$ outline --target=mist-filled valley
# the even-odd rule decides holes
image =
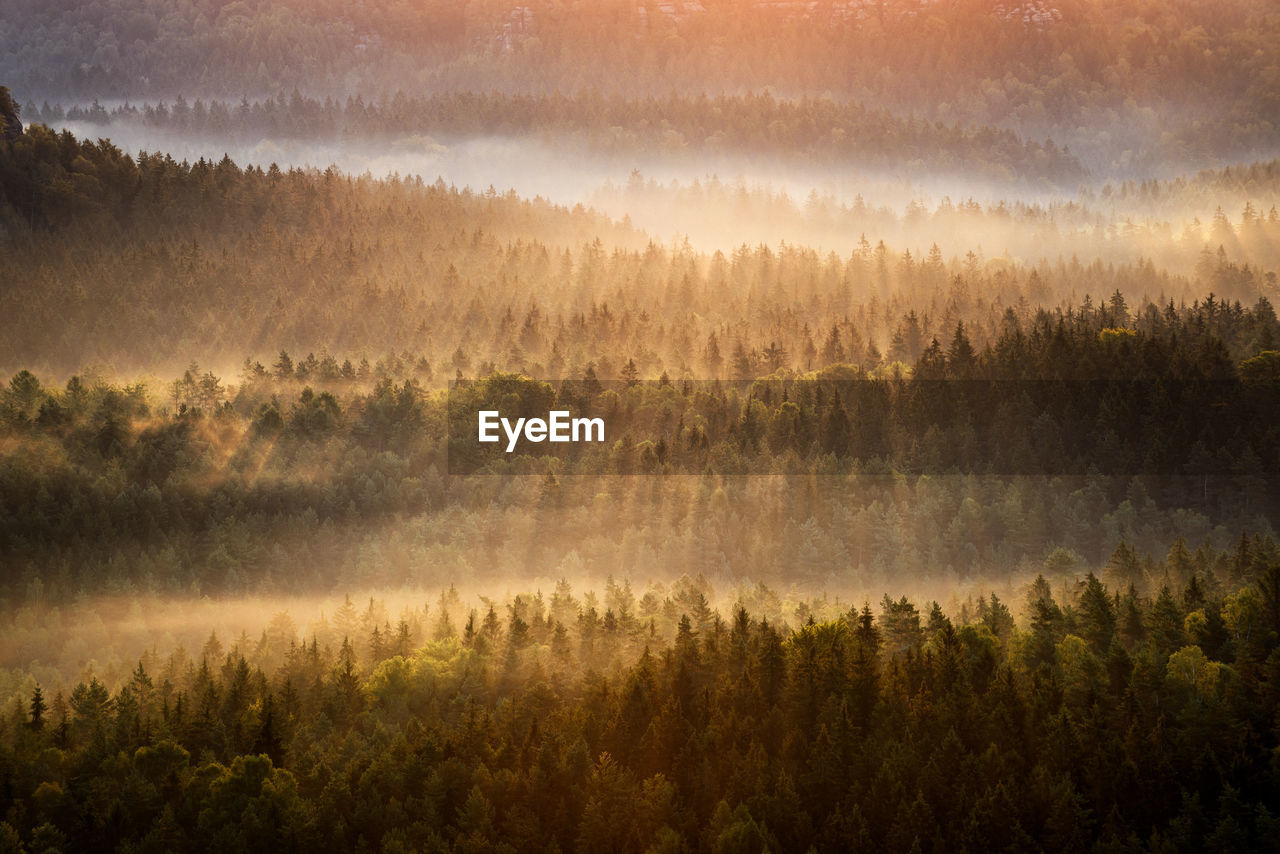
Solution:
[[[1280,145],[1280,19],[1268,3],[877,0],[834,2],[302,2],[54,4],[1,0],[0,205],[0,851],[1266,851],[1280,821],[1280,503]],[[573,417],[573,439],[555,438],[554,413]]]
[[[849,255],[864,238],[920,255],[937,244],[949,259],[976,250],[1031,262],[1071,255],[1129,262],[1146,257],[1187,273],[1204,245],[1241,248],[1220,220],[1224,218],[1238,231],[1248,231],[1254,217],[1266,221],[1276,204],[1276,160],[1227,160],[1218,168],[1181,173],[1165,168],[1132,169],[1115,162],[1088,167],[1050,139],[1030,139],[1000,128],[951,125],[824,99],[779,100],[770,95],[631,99],[586,92],[569,97],[462,95],[341,102],[304,97],[295,90],[291,96],[239,102],[210,100],[63,107],[29,102],[25,113],[89,139],[108,137],[125,152],[160,151],[185,161],[231,159],[242,164],[339,170],[373,177],[408,176],[461,188],[515,193],[571,206],[584,203],[666,242],[688,239],[701,250],[728,252],[742,245],[789,243]],[[1250,254],[1232,251],[1232,260],[1246,261]]]

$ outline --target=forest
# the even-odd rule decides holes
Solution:
[[[6,718],[3,759],[10,806],[0,832],[11,851],[28,838],[33,850],[186,850],[577,851],[939,850],[1266,850],[1276,833],[1276,646],[1280,631],[1280,574],[1273,546],[1261,553],[1242,540],[1239,550],[1195,561],[1176,543],[1155,596],[1107,586],[1092,573],[1057,596],[1042,576],[1026,588],[1028,620],[1020,625],[997,595],[981,596],[965,617],[903,596],[782,627],[740,605],[725,618],[693,584],[657,602],[611,584],[607,604],[580,597],[563,581],[550,597],[517,595],[504,610],[450,612],[457,593],[442,592],[434,624],[424,608],[380,625],[374,601],[362,617],[348,596],[324,637],[301,635],[286,617],[228,647],[212,634],[199,650],[151,651],[112,691],[95,677],[48,697],[38,685]]]
[[[1,220],[11,270],[30,286],[0,292],[0,311],[11,321],[0,344],[0,367],[67,377],[86,368],[176,376],[193,360],[231,374],[247,356],[270,365],[281,348],[299,355],[329,351],[372,360],[391,355],[414,366],[423,384],[507,369],[545,380],[579,376],[593,362],[599,379],[616,380],[630,359],[644,377],[748,378],[786,366],[806,371],[845,361],[871,370],[887,361],[913,365],[934,336],[945,349],[961,321],[977,349],[997,340],[1010,317],[1029,329],[1039,310],[1071,312],[1093,326],[1160,326],[1169,304],[1204,313],[1237,362],[1274,345],[1280,234],[1274,166],[1204,175],[1174,184],[1103,186],[1097,198],[1145,199],[1241,192],[1246,199],[1238,221],[1221,211],[1176,233],[1168,221],[1120,224],[1071,205],[908,203],[901,213],[860,202],[846,208],[819,200],[801,210],[776,197],[709,185],[693,194],[680,192],[659,210],[710,210],[741,232],[753,221],[783,229],[788,209],[797,229],[841,231],[851,245],[847,254],[800,244],[747,244],[709,252],[684,241],[670,245],[598,210],[402,177],[352,177],[335,171],[236,165],[232,160],[179,162],[161,153],[126,154],[107,141],[90,142],[34,123],[0,163]],[[1028,252],[1059,248],[1060,255],[987,256],[968,234],[1005,235]],[[632,206],[671,195],[637,180],[624,186],[623,201]],[[763,353],[772,345],[786,354],[762,368]],[[953,249],[918,243],[930,234]],[[893,248],[870,232],[903,241]]]
[[[572,97],[466,93],[410,98],[402,90],[379,102],[307,98],[295,89],[290,96],[236,104],[217,100],[136,105],[123,104],[108,111],[95,100],[88,108],[28,104],[23,113],[36,120],[96,124],[109,136],[114,127],[140,124],[150,130],[234,140],[257,138],[384,141],[427,133],[445,140],[479,134],[504,136],[541,135],[576,141],[589,151],[615,155],[639,152],[672,156],[729,153],[821,164],[859,163],[868,168],[916,161],[937,172],[962,171],[978,176],[1074,189],[1087,172],[1078,160],[1049,141],[1025,141],[1011,131],[990,127],[969,128],[896,115],[886,110],[825,99],[780,100],[768,94],[710,98],[674,95],[641,99],[603,96],[594,89]]]
[[[1103,166],[1201,168],[1209,158],[1273,156],[1280,101],[1276,96],[1278,21],[1269,0],[1147,2],[1143,0],[962,0],[826,0],[811,4],[746,0],[526,0],[520,4],[483,0],[432,0],[412,5],[376,0],[355,6],[335,0],[243,0],[232,4],[199,0],[176,7],[154,0],[105,4],[4,0],[5,41],[17,47],[0,60],[0,79],[34,99],[258,98],[298,89],[314,97],[430,92],[576,93],[592,89],[629,96],[665,96],[672,92],[734,94],[771,90],[788,99],[823,94],[942,122],[1004,127],[1039,140],[1048,137]]]
[[[1273,349],[1234,364],[1221,340],[1185,334],[1185,348],[1131,331],[1070,335],[1048,326],[1025,333],[1017,327],[979,354],[960,331],[945,355],[931,342],[908,380],[837,379],[866,373],[842,362],[806,378],[738,384],[576,380],[559,388],[502,373],[446,391],[424,389],[403,364],[295,361],[284,351],[270,370],[255,361],[235,390],[194,364],[160,396],[142,384],[115,386],[74,377],[58,388],[22,370],[0,396],[6,440],[0,527],[17,568],[7,593],[70,599],[78,589],[251,593],[329,587],[351,571],[380,586],[502,576],[527,559],[541,570],[576,561],[587,575],[644,574],[692,560],[712,575],[726,562],[770,583],[837,584],[830,562],[854,567],[862,580],[928,562],[927,578],[959,580],[1036,563],[1056,546],[1088,562],[1102,562],[1119,541],[1151,549],[1168,536],[1230,539],[1232,519],[1251,527],[1273,517],[1277,450],[1275,395],[1280,357]],[[551,402],[607,415],[611,441],[576,460],[476,454],[474,412],[496,400],[516,414]],[[1090,355],[1125,363],[1124,379],[1035,381],[973,379],[1048,359],[1086,366]],[[614,532],[587,551],[574,544],[573,531],[587,519]],[[751,518],[774,532],[735,541],[723,528]],[[381,525],[408,518],[412,536],[388,536]],[[656,482],[615,483],[609,475],[650,474]],[[1132,351],[1142,349],[1154,366],[1139,372]],[[1239,422],[1220,419],[1223,405],[1246,414]],[[1135,562],[1130,582],[1145,578]]]
[[[0,853],[181,851],[1118,852],[1273,851],[1280,825],[1280,112],[1280,18],[1270,0],[417,0],[0,1],[0,503]],[[554,410],[602,420],[603,442],[480,444],[477,413],[541,418]]]

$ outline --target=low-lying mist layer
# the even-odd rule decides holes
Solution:
[[[1261,237],[1279,201],[1276,160],[1183,175],[1104,169],[1089,174],[1059,162],[1061,151],[1019,142],[997,132],[938,128],[910,121],[895,129],[890,118],[821,101],[785,102],[771,98],[626,100],[584,94],[571,99],[515,99],[465,94],[371,105],[352,99],[344,106],[300,98],[230,106],[222,102],[83,110],[33,109],[33,115],[87,137],[109,136],[127,151],[162,150],[191,161],[229,156],[238,162],[325,169],[332,164],[353,174],[416,176],[479,189],[489,187],[571,205],[584,202],[666,240],[688,238],[698,249],[729,251],[741,245],[790,243],[849,255],[866,238],[921,255],[933,244],[951,258],[975,249],[1025,262],[1071,255],[1127,264],[1148,257],[1161,267],[1189,275],[1202,249],[1225,246],[1231,259],[1275,269],[1274,236]],[[676,131],[672,124],[707,121],[726,125]]]
[[[646,644],[669,643],[686,615],[700,632],[742,607],[785,632],[816,620],[838,619],[858,602],[877,601],[887,624],[897,612],[926,614],[939,603],[963,624],[991,619],[990,609],[1006,609],[996,620],[1033,620],[1036,598],[1053,590],[1060,601],[1074,602],[1091,573],[1130,597],[1154,599],[1166,588],[1192,587],[1202,595],[1219,596],[1264,571],[1280,554],[1272,536],[1244,535],[1219,549],[1208,540],[1193,548],[1180,535],[1165,552],[1157,539],[1155,555],[1122,542],[1102,561],[1060,547],[1010,573],[987,572],[963,578],[904,572],[880,576],[850,573],[815,580],[801,574],[813,543],[798,543],[796,574],[765,581],[715,565],[691,566],[695,574],[674,574],[671,567],[630,565],[571,553],[554,568],[533,562],[526,571],[479,572],[462,564],[438,566],[396,586],[357,568],[343,580],[373,586],[348,588],[348,592],[201,596],[147,592],[81,594],[73,600],[60,599],[38,579],[18,599],[9,599],[0,629],[7,641],[0,662],[8,681],[0,685],[0,703],[14,701],[36,681],[50,690],[70,690],[76,682],[96,677],[114,690],[127,683],[139,658],[152,674],[164,669],[175,682],[203,656],[213,666],[228,652],[268,671],[284,666],[299,646],[317,645],[331,654],[349,643],[355,660],[368,670],[394,655],[406,656],[430,640],[496,641],[516,617],[555,636],[563,626],[567,639],[587,650],[597,632],[616,633],[619,646],[582,664],[598,670],[629,663]],[[380,557],[394,564],[395,535]],[[624,570],[616,578],[607,566]]]
[[[425,390],[381,362],[374,377],[334,360],[297,363],[283,353],[271,372],[253,363],[235,389],[194,366],[157,399],[145,387],[69,381],[64,388],[46,387],[28,371],[15,376],[0,396],[4,452],[0,460],[0,529],[9,568],[8,596],[66,599],[85,589],[179,594],[326,591],[351,583],[395,587],[547,576],[665,578],[700,573],[717,581],[744,578],[811,589],[1006,576],[1038,565],[1057,547],[1099,564],[1121,542],[1149,550],[1177,535],[1225,546],[1243,526],[1269,533],[1274,515],[1274,421],[1262,418],[1251,435],[1231,428],[1230,412],[1187,396],[1159,397],[1180,385],[1263,389],[1275,384],[1275,350],[1233,364],[1223,339],[1190,331],[1206,323],[1203,310],[1133,330],[1094,320],[1052,323],[1025,332],[1015,325],[979,354],[959,331],[946,355],[930,344],[910,379],[871,381],[854,366],[841,363],[782,392],[783,380],[689,392],[663,383],[598,391],[589,404],[642,432],[613,438],[593,476],[555,477],[552,462],[520,456],[494,471],[524,471],[524,476],[451,476],[446,392]],[[1132,407],[1112,399],[1126,384],[1103,388],[1097,400],[1060,401],[1042,412],[1028,399],[967,415],[947,393],[934,402],[919,393],[944,391],[930,372],[974,378],[1071,365],[1099,371],[1110,361],[1116,377],[1142,377],[1153,419],[1137,431],[1105,420]],[[990,477],[992,458],[975,441],[973,420],[992,417],[1005,426],[1005,450],[1080,476]],[[744,460],[760,477],[667,476],[669,456]],[[497,374],[476,382],[520,404],[521,396],[554,395],[552,386]],[[879,408],[839,399],[837,377],[860,377],[859,386],[896,404]],[[1103,477],[1099,465],[1144,466],[1177,448],[1165,473]],[[1064,432],[1083,412],[1104,426],[1086,450]],[[1272,335],[1273,316],[1258,327],[1236,326],[1235,335]]]
[[[712,98],[671,95],[664,99],[605,98],[596,90],[572,96],[518,96],[462,92],[413,99],[400,92],[394,98],[366,103],[362,98],[314,100],[294,92],[293,97],[235,104],[216,100],[115,106],[110,112],[95,102],[91,108],[27,105],[25,117],[121,139],[149,138],[170,144],[194,141],[245,148],[269,140],[306,151],[312,145],[367,152],[432,147],[436,138],[448,146],[474,138],[523,139],[555,144],[562,155],[566,146],[591,159],[639,158],[638,163],[700,163],[704,169],[735,161],[765,170],[857,167],[862,170],[908,170],[920,176],[966,176],[970,181],[1036,189],[1073,188],[1089,174],[1077,160],[1050,141],[1024,141],[1011,131],[923,121],[832,99],[777,100],[770,94]],[[551,168],[567,174],[563,157]]]
[[[0,292],[0,365],[68,375],[92,365],[129,375],[179,372],[190,359],[230,374],[247,354],[266,360],[281,347],[298,354],[328,349],[374,360],[389,354],[422,362],[423,381],[507,368],[547,378],[580,374],[589,362],[607,380],[633,359],[643,375],[750,376],[758,367],[734,368],[738,350],[759,356],[773,345],[789,354],[784,364],[811,370],[833,327],[845,360],[874,369],[885,358],[912,363],[922,348],[891,354],[903,317],[914,311],[923,343],[937,336],[944,347],[961,320],[979,345],[997,336],[1009,309],[1025,324],[1037,308],[1077,303],[1086,311],[1118,292],[1126,305],[1219,299],[1252,303],[1279,294],[1273,272],[1280,222],[1263,200],[1275,195],[1273,168],[1205,175],[1187,183],[1106,188],[1100,204],[1158,206],[1168,197],[1200,205],[1214,186],[1260,198],[1244,207],[1238,226],[1224,214],[1175,232],[1169,220],[1135,224],[1092,213],[1088,206],[908,204],[901,215],[857,200],[846,206],[815,197],[801,211],[785,198],[712,184],[671,192],[636,181],[601,196],[605,204],[689,227],[713,242],[775,222],[779,230],[853,246],[839,254],[787,243],[704,253],[686,241],[664,246],[604,215],[490,191],[478,193],[412,179],[379,181],[319,171],[240,168],[228,159],[182,164],[160,154],[129,158],[108,143],[88,144],[37,126],[5,146],[1,216],[10,253],[7,271],[32,286]],[[1028,255],[992,257],[981,246],[1003,244]],[[905,251],[867,233],[905,241]]]
[[[13,49],[0,58],[0,78],[32,99],[220,97],[234,101],[296,90],[320,98],[364,94],[366,105],[398,91],[446,98],[458,90],[556,95],[587,90],[636,98],[775,92],[784,97],[821,94],[841,102],[850,99],[947,126],[1010,128],[1029,139],[1053,138],[1098,171],[1128,177],[1275,155],[1277,20],[1268,0],[1152,4],[1125,0],[1012,3],[978,2],[778,3],[761,0],[705,0],[695,3],[606,0],[567,7],[549,0],[530,0],[514,7],[477,0],[441,0],[411,5],[376,0],[354,9],[348,3],[263,0],[232,8],[172,8],[159,0],[131,0],[127,14],[101,1],[53,11],[28,0],[18,0],[9,17]],[[395,121],[410,114],[393,103]]]

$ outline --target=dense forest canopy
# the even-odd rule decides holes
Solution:
[[[372,599],[365,608],[348,598],[308,637],[284,614],[256,639],[244,636],[229,646],[212,633],[199,649],[153,650],[109,686],[94,676],[62,689],[28,684],[5,721],[5,782],[20,795],[3,826],[6,843],[83,850],[361,849],[450,851],[845,850],[852,843],[898,851],[963,845],[1024,850],[1266,850],[1276,829],[1276,645],[1280,632],[1280,568],[1258,568],[1276,556],[1243,540],[1233,553],[1192,557],[1180,540],[1170,550],[1162,585],[1152,596],[1106,585],[1093,574],[1062,592],[1039,576],[1024,590],[1021,621],[995,593],[951,610],[904,596],[849,608],[797,609],[791,626],[752,611],[742,597],[726,618],[688,578],[664,597],[610,582],[603,598],[568,585],[468,611],[454,589],[396,616]],[[776,610],[777,596],[760,587],[762,611]]]
[[[408,353],[420,382],[440,384],[456,375],[515,369],[541,380],[580,376],[590,362],[600,379],[617,379],[628,360],[646,377],[751,378],[786,366],[808,371],[842,361],[873,370],[915,362],[934,336],[946,348],[960,322],[978,347],[997,340],[1010,318],[1029,326],[1039,309],[1068,312],[1094,327],[1159,325],[1171,302],[1185,311],[1204,307],[1237,362],[1274,345],[1275,266],[1280,260],[1280,218],[1248,202],[1237,225],[1220,211],[1203,231],[1108,226],[1082,208],[941,203],[934,211],[913,203],[900,215],[891,210],[820,202],[798,212],[784,200],[711,187],[678,197],[678,206],[694,211],[724,203],[743,213],[741,222],[786,223],[772,213],[794,211],[797,229],[836,229],[851,239],[857,226],[910,243],[896,248],[860,235],[847,255],[796,245],[742,245],[728,254],[700,252],[689,243],[666,245],[594,211],[408,179],[353,178],[334,171],[241,167],[231,161],[180,163],[162,154],[127,155],[107,141],[90,142],[34,124],[0,159],[0,219],[17,287],[0,293],[7,334],[0,343],[0,366],[66,377],[83,370],[177,373],[192,359],[230,375],[247,356],[269,364],[280,348],[302,355],[328,350],[358,359]],[[968,234],[1001,232],[1030,253],[1057,247],[1065,254],[986,258],[980,245],[945,257],[937,245],[915,243],[933,233],[959,246]],[[1154,195],[1238,182],[1229,172],[1150,192]],[[667,195],[637,180],[622,195],[629,205]],[[1274,192],[1264,168],[1246,184],[1264,199]],[[1125,184],[1105,191],[1106,197],[1142,194]],[[1073,254],[1102,248],[1106,261]]]
[[[1280,16],[1270,0],[414,0],[0,1],[0,480],[0,852],[293,851],[1268,851],[1280,829],[1280,280]],[[476,441],[478,411],[510,417],[599,416],[608,436],[576,447]]]
[[[1025,329],[1010,313],[999,338],[979,348],[959,322],[948,346],[921,342],[915,315],[903,318],[898,348],[923,347],[912,364],[877,379],[846,361],[838,328],[821,357],[833,364],[804,378],[778,366],[768,380],[752,383],[641,382],[633,359],[605,389],[589,365],[582,380],[556,388],[515,375],[493,374],[448,393],[423,387],[424,361],[390,355],[373,364],[326,354],[296,359],[282,349],[270,367],[247,359],[235,383],[193,364],[171,384],[122,386],[74,376],[60,388],[22,370],[0,396],[0,425],[6,439],[0,531],[16,569],[6,593],[66,599],[80,589],[237,593],[329,589],[351,573],[381,587],[503,577],[575,565],[590,577],[625,571],[641,578],[672,566],[694,566],[711,577],[742,575],[775,584],[861,588],[898,573],[935,583],[1026,572],[1057,547],[1076,555],[1072,563],[1099,565],[1122,542],[1148,549],[1177,534],[1226,545],[1242,526],[1270,533],[1280,446],[1274,414],[1280,355],[1266,343],[1280,333],[1270,305],[1232,310],[1212,301],[1182,313],[1171,307],[1132,325],[1116,325],[1122,299],[1100,310],[1040,316]],[[473,414],[451,433],[449,405],[474,413],[464,394],[522,415],[560,405],[589,407],[614,425],[609,442],[571,465],[525,456],[469,460],[457,439],[473,428]],[[741,351],[731,369],[752,377],[762,355]],[[756,535],[734,539],[724,528],[749,522]],[[576,542],[585,519],[593,533],[589,549]],[[723,474],[768,475],[738,481]]]

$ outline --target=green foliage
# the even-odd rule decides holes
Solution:
[[[1097,340],[1097,318],[1073,309],[1005,327],[999,339],[963,358],[967,379],[945,379],[952,357],[939,354],[942,376],[931,380],[928,350],[909,377],[873,378],[845,365],[745,382],[636,382],[592,379],[550,382],[498,371],[444,391],[422,386],[398,356],[345,371],[335,355],[309,356],[274,374],[248,363],[235,386],[192,363],[160,399],[145,387],[72,377],[61,388],[23,369],[0,392],[0,535],[26,568],[7,582],[22,597],[38,579],[44,598],[66,598],[79,589],[234,592],[330,586],[353,564],[379,583],[447,582],[475,568],[486,578],[517,570],[514,554],[537,554],[551,566],[569,558],[583,511],[589,524],[624,534],[592,559],[605,572],[687,563],[690,542],[714,542],[698,560],[757,567],[760,580],[819,582],[839,566],[859,574],[922,573],[959,579],[1044,565],[1052,579],[1109,556],[1102,581],[1153,596],[1166,575],[1175,592],[1205,574],[1206,563],[1179,539],[1160,565],[1141,557],[1184,531],[1224,548],[1241,519],[1270,518],[1277,442],[1275,396],[1238,378],[1223,341],[1205,331],[1215,324],[1236,343],[1269,319],[1267,305],[1227,318],[1216,305],[1173,309],[1138,321],[1140,351],[1122,356]],[[553,407],[606,418],[610,441],[547,457],[472,443],[477,408],[498,408],[508,417],[544,415]],[[1078,633],[1104,656],[1114,622],[1131,634],[1148,630],[1130,612],[1092,597]],[[492,480],[445,475],[471,472],[537,475],[506,490],[500,517],[477,510],[492,498]],[[731,497],[747,536],[709,539],[723,517],[708,489]],[[411,524],[423,533],[375,542],[362,527],[375,519]],[[657,493],[677,507],[694,500],[700,512],[676,517],[643,512]],[[727,474],[790,475],[823,474],[814,484],[718,478]],[[603,485],[607,475],[621,473],[705,475]],[[1236,577],[1262,557],[1246,539],[1237,551]],[[990,630],[1006,635],[993,601]],[[1179,627],[1198,601],[1169,616]],[[1239,421],[1220,417],[1224,404],[1240,414]],[[1168,634],[1169,652],[1183,644]]]
[[[1254,356],[1243,361],[1240,366],[1240,374],[1243,381],[1250,384],[1264,385],[1272,389],[1280,387],[1280,352],[1272,350],[1265,350]]]
[[[511,626],[524,621],[522,641],[508,640],[494,627],[426,643],[389,658],[285,635],[289,653],[266,671],[263,648],[237,647],[226,655],[211,641],[198,668],[182,650],[111,690],[94,678],[72,691],[70,732],[21,726],[0,736],[0,759],[10,771],[4,844],[13,850],[157,847],[172,851],[279,850],[706,850],[731,851],[988,846],[1077,850],[1122,845],[1126,839],[1178,839],[1192,848],[1228,837],[1236,849],[1261,850],[1271,843],[1276,782],[1268,757],[1279,745],[1277,694],[1270,686],[1277,634],[1262,632],[1274,568],[1232,592],[1201,591],[1205,610],[1222,612],[1239,641],[1228,658],[1189,644],[1165,654],[1160,629],[1141,641],[1104,637],[1097,608],[1116,597],[1094,577],[1060,609],[1039,580],[1030,591],[1040,605],[1029,623],[1007,624],[996,596],[976,624],[931,607],[932,637],[919,632],[915,602],[885,596],[881,620],[866,607],[781,632],[741,607],[727,624],[688,588],[659,602],[660,628],[609,613],[602,622],[563,585],[554,620],[538,598],[510,601]],[[1160,626],[1167,592],[1136,604],[1140,621]],[[1088,638],[1060,629],[1067,613],[1081,613]],[[276,741],[274,760],[250,745]],[[556,650],[567,618],[570,648]],[[691,620],[677,600],[705,612]]]

